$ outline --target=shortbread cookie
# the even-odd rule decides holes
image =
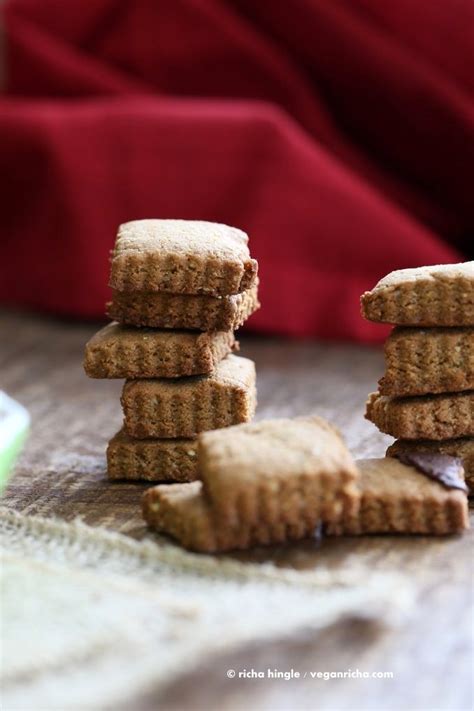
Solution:
[[[226,331],[238,329],[259,307],[257,283],[251,288],[236,295],[217,297],[202,295],[180,295],[146,292],[127,292],[113,291],[113,301],[107,304],[107,316],[127,325],[175,329],[194,329],[202,331]]]
[[[312,534],[314,529],[308,529],[308,524],[303,518],[290,525],[277,522],[270,524],[262,521],[256,527],[221,525],[202,489],[202,482],[197,481],[189,484],[177,484],[172,486],[160,485],[148,489],[143,498],[143,515],[146,522],[153,528],[174,538],[184,547],[194,551],[211,553],[247,549],[256,545],[264,545],[302,539]]]
[[[474,328],[441,328],[423,329],[396,327],[385,343],[385,355],[386,371],[384,376],[379,382],[379,390],[382,395],[404,396],[456,392],[474,389]]]
[[[147,219],[129,222],[120,226],[112,259],[110,286],[117,290],[128,291],[165,292],[175,294],[198,294],[223,295],[236,294],[251,287],[255,280],[257,272],[257,261],[250,258],[247,235],[239,229],[216,223],[197,221],[158,219]]]
[[[359,511],[354,514],[347,514],[341,521],[328,525],[326,533],[339,535],[344,534],[352,535],[367,534],[396,533],[426,534],[441,535],[460,532],[469,527],[467,498],[464,492],[456,488],[449,488],[427,476],[413,466],[409,466],[393,458],[360,460],[356,462],[360,473],[358,484],[361,498]]]
[[[357,492],[354,484],[357,474],[352,458],[338,432],[322,418],[312,417],[270,420],[202,434],[198,439],[198,460],[205,491],[223,525],[232,527],[245,526],[251,527],[286,525],[310,536],[320,521],[335,520],[344,510],[357,507]]]
[[[474,437],[465,437],[456,439],[440,440],[436,441],[432,440],[398,440],[387,449],[386,456],[396,457],[402,453],[414,453],[419,452],[423,453],[447,455],[460,458],[463,464],[465,476],[465,480],[470,492],[470,495],[474,495]]]
[[[367,403],[366,418],[371,421],[383,432],[396,438],[407,439],[420,439],[439,440],[470,436],[474,436],[474,390],[460,393],[429,395],[416,397],[393,398],[374,393],[370,394]]]
[[[441,265],[394,271],[379,281],[372,291],[364,293],[361,298],[362,314],[367,320],[411,326],[474,326],[474,261],[464,263]]]
[[[202,482],[196,481],[188,484],[178,484],[171,486],[154,486],[144,493],[142,506],[143,516],[148,525],[160,532],[168,535],[175,539],[184,547],[191,550],[203,552],[215,552],[228,549],[238,548],[235,532],[215,525],[213,514],[208,502],[202,494]]]
[[[233,355],[229,355],[217,365],[216,369],[209,375],[170,380],[162,379],[152,379],[130,380],[125,383],[121,400],[124,412],[124,426],[128,435],[138,438],[173,438],[178,437],[193,438],[201,431],[225,427],[235,424],[250,421],[254,415],[256,403],[255,366],[252,360]]]
[[[107,474],[110,479],[121,479],[154,481],[189,482],[198,478],[197,454],[197,443],[195,439],[153,439],[141,440],[135,439],[126,434],[122,428],[110,441],[107,450]]]
[[[122,326],[115,322],[106,326],[91,338],[86,346],[84,368],[88,376],[94,378],[148,378],[161,377],[168,378],[207,373],[211,372],[224,357],[232,351],[236,344],[233,331],[204,332],[177,330],[140,329]]]

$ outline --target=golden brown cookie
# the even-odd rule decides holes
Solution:
[[[386,451],[386,456],[395,457],[402,453],[410,453],[417,452],[447,455],[460,458],[463,464],[466,484],[468,485],[470,491],[470,495],[474,495],[474,437],[464,437],[464,438],[441,440],[406,440],[400,439],[393,443]]]
[[[344,508],[357,507],[357,492],[354,484],[357,474],[352,458],[338,432],[322,418],[311,416],[292,419],[278,419],[237,426],[223,430],[203,433],[198,439],[198,460],[205,491],[224,526],[272,527],[281,525],[291,527],[310,535],[320,521],[335,520]]]
[[[429,395],[414,397],[394,398],[381,395],[377,392],[369,395],[366,408],[366,418],[371,421],[383,432],[396,438],[407,439],[418,439],[441,440],[469,436],[474,436],[474,390],[460,393]]]
[[[397,327],[392,332],[384,345],[386,369],[385,375],[379,382],[379,390],[382,395],[397,396],[405,396],[457,392],[474,389],[474,328],[440,328],[422,329]]]
[[[254,283],[257,272],[257,261],[250,258],[247,235],[239,229],[216,223],[190,220],[146,219],[123,223],[119,228],[112,260],[110,286],[121,291],[167,292],[173,294],[207,294],[217,296],[236,294],[250,288]]]
[[[258,299],[258,283],[255,283],[251,288],[238,294],[220,297],[201,295],[172,294],[151,292],[128,292],[114,291],[112,301],[107,304],[107,316],[126,325],[173,329],[194,329],[202,331],[226,331],[238,329],[260,306]]]
[[[314,416],[291,419],[272,420],[201,434],[198,439],[198,466],[206,481],[183,485],[153,487],[146,492],[143,503],[144,519],[154,528],[175,538],[184,546],[192,550],[213,552],[247,548],[257,545],[297,540],[312,536],[321,521],[335,521],[343,515],[355,515],[360,500],[355,483],[358,473],[349,453],[336,430],[321,418]]]
[[[140,329],[122,326],[114,322],[106,326],[93,336],[86,346],[84,364],[85,371],[90,378],[153,378],[158,377],[171,378],[211,372],[223,358],[237,346],[233,331],[197,332],[178,330]]]
[[[212,514],[207,501],[202,494],[202,484],[199,480],[188,484],[178,484],[171,486],[160,485],[152,487],[145,492],[142,505],[143,517],[149,526],[176,539],[182,546],[191,550],[206,552],[214,552],[220,549],[228,540],[232,547],[233,540],[225,529],[220,530],[215,526]]]
[[[474,326],[474,261],[464,263],[430,266],[411,269],[405,269],[392,272],[386,276],[370,291],[363,294],[361,298],[362,315],[368,320],[408,326]]]
[[[151,527],[176,539],[181,545],[190,550],[209,553],[248,549],[253,546],[274,543],[281,543],[292,540],[299,540],[312,534],[313,530],[308,530],[307,524],[303,519],[292,525],[277,522],[270,524],[263,522],[254,527],[243,525],[236,526],[222,525],[216,517],[213,509],[202,488],[202,482],[198,481],[188,484],[177,484],[172,486],[160,485],[148,489],[143,498],[143,515],[145,520]]]
[[[360,495],[360,507],[357,513],[345,515],[343,519],[327,526],[328,535],[349,535],[395,533],[425,534],[442,535],[460,532],[469,527],[467,497],[461,490],[448,488],[417,470],[393,458],[360,460],[356,462],[360,473],[358,484]]]
[[[109,478],[116,479],[179,482],[189,482],[198,478],[197,452],[197,443],[195,439],[149,439],[141,440],[132,438],[121,429],[109,442],[107,450],[107,473]]]
[[[124,429],[130,436],[138,438],[193,438],[200,432],[250,421],[254,414],[256,405],[255,366],[252,360],[233,355],[229,355],[217,365],[216,369],[208,375],[176,379],[151,379],[129,380],[125,383],[121,400],[124,413]]]

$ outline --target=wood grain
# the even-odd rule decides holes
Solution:
[[[273,561],[278,565],[310,569],[321,564],[339,567],[356,560],[370,569],[392,572],[401,570],[413,577],[419,602],[413,622],[375,640],[361,639],[350,625],[335,631],[322,648],[309,639],[296,639],[277,646],[247,649],[229,659],[220,659],[198,679],[192,677],[168,691],[159,706],[168,708],[342,709],[450,709],[472,709],[471,676],[468,669],[472,653],[472,533],[440,540],[423,537],[372,537],[309,541],[297,545],[262,548],[235,557],[257,561]],[[25,513],[60,517],[69,521],[78,516],[91,525],[99,525],[139,538],[152,537],[141,521],[139,503],[146,484],[110,482],[105,478],[105,446],[121,424],[120,395],[122,382],[88,380],[81,369],[83,346],[98,326],[3,313],[0,317],[0,387],[27,406],[32,416],[32,433],[3,499],[8,506]],[[383,369],[381,350],[364,347],[241,337],[241,353],[256,361],[258,381],[258,418],[317,413],[339,426],[355,456],[382,456],[390,440],[362,417],[367,393],[374,389]],[[224,670],[234,668],[357,669],[394,672],[395,679],[258,681],[228,682]],[[153,708],[156,700],[137,702],[137,708]]]

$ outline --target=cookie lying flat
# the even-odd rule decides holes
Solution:
[[[353,515],[346,515],[344,519],[327,527],[327,533],[331,535],[346,534],[350,535],[392,533],[405,533],[442,535],[460,532],[469,527],[467,498],[463,490],[446,487],[437,481],[430,478],[414,467],[402,463],[395,458],[360,460],[356,462],[360,473],[358,487],[361,495],[359,512]]]
[[[402,453],[411,453],[418,452],[430,454],[436,454],[447,455],[460,458],[463,464],[465,480],[470,492],[470,495],[474,495],[474,437],[466,437],[464,438],[441,440],[398,440],[387,449],[386,456],[395,457]]]
[[[129,222],[120,226],[112,259],[110,286],[121,291],[131,291],[166,292],[174,294],[202,294],[221,295],[236,294],[251,287],[255,280],[257,272],[257,262],[250,258],[247,235],[240,230],[226,225],[200,221],[148,219]]]
[[[364,293],[361,298],[362,314],[367,320],[411,326],[474,326],[474,261],[459,264],[432,266],[394,271],[379,281],[372,291]]]
[[[243,525],[233,527],[219,523],[211,506],[202,489],[202,482],[198,481],[187,484],[177,484],[172,486],[160,485],[148,489],[143,498],[143,517],[151,527],[176,539],[183,547],[194,551],[211,553],[247,549],[253,546],[274,543],[282,543],[293,540],[300,540],[312,534],[313,530],[308,530],[307,524],[301,520],[292,525],[278,523],[270,524],[262,522],[253,528]]]
[[[258,299],[258,287],[256,283],[252,288],[235,295],[219,297],[203,295],[179,295],[149,292],[129,292],[113,291],[113,301],[107,304],[107,316],[125,325],[177,329],[194,329],[202,331],[226,331],[238,329],[260,306]]]
[[[110,441],[107,450],[107,474],[110,479],[145,480],[150,481],[189,482],[198,478],[197,454],[197,444],[195,439],[154,439],[140,440],[129,437],[122,428]]]
[[[95,334],[86,346],[84,368],[88,376],[94,378],[145,378],[162,377],[166,378],[186,376],[211,372],[223,358],[231,352],[235,346],[235,338],[232,331],[206,332],[128,328],[112,322]]]
[[[393,398],[374,393],[370,394],[367,403],[365,417],[376,425],[379,430],[396,438],[407,439],[418,439],[441,440],[470,436],[474,436],[474,390],[460,393],[429,395],[417,397]]]
[[[217,525],[212,509],[202,490],[202,482],[197,481],[192,483],[172,486],[156,486],[148,489],[143,498],[143,516],[146,522],[153,528],[174,538],[185,548],[199,552],[218,552],[249,547],[249,534],[244,528],[234,529]]]
[[[386,371],[384,376],[379,382],[379,390],[382,395],[402,396],[456,392],[474,389],[474,328],[443,328],[421,329],[396,327],[384,344]]]
[[[345,508],[357,507],[357,492],[354,484],[357,474],[352,458],[338,432],[320,417],[269,420],[212,432],[205,432],[198,439],[198,461],[205,492],[223,525],[234,527],[243,525],[251,527],[287,525],[310,535],[320,521],[335,520]]]
[[[193,438],[200,432],[250,421],[254,415],[256,403],[255,366],[252,360],[233,355],[229,355],[217,365],[216,369],[208,375],[171,380],[163,379],[144,379],[127,381],[124,386],[121,400],[124,413],[124,429],[130,436],[138,438]]]
[[[193,551],[208,552],[237,548],[237,540],[229,530],[221,529],[215,525],[210,507],[202,492],[202,482],[197,481],[187,484],[178,484],[171,486],[155,486],[147,490],[143,496],[142,509],[144,519],[149,526],[176,539],[184,547]]]

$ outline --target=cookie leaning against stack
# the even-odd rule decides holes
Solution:
[[[247,235],[238,229],[214,223],[179,220],[141,220],[124,224],[119,229],[112,259],[110,284],[113,289],[113,299],[106,310],[115,321],[98,332],[86,345],[84,369],[91,378],[126,378],[122,396],[124,426],[109,442],[107,453],[109,478],[145,479],[151,481],[190,481],[198,477],[195,437],[200,432],[250,421],[255,411],[256,399],[254,362],[231,353],[239,347],[233,332],[259,307],[257,295],[257,262],[250,258]]]
[[[213,432],[206,432],[198,436],[198,458],[202,481],[172,486],[161,485],[150,488],[143,497],[143,516],[150,526],[177,539],[184,547],[198,551],[214,552],[248,548],[255,545],[298,540],[312,536],[319,524],[338,521],[343,514],[350,518],[357,514],[358,496],[356,484],[358,473],[352,458],[338,432],[321,418],[315,416],[290,419],[279,419],[240,425]]]
[[[380,430],[397,438],[397,442],[386,451],[388,455],[397,457],[419,452],[428,454],[458,456],[463,462],[467,483],[474,494],[474,261],[461,264],[434,266],[396,271],[383,278],[373,290],[364,294],[361,299],[363,316],[372,321],[392,323],[396,325],[385,344],[386,373],[379,382],[379,391],[369,396],[366,415]]]

